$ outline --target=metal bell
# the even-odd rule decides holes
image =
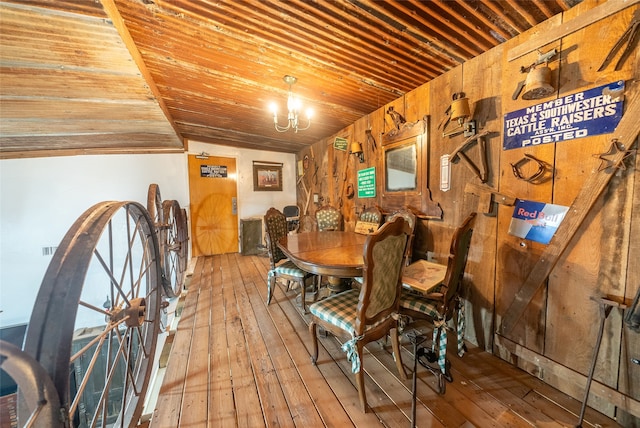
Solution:
[[[539,99],[544,98],[552,94],[555,90],[550,83],[551,77],[551,71],[549,67],[548,66],[536,68],[530,70],[526,77],[524,91],[522,95],[522,99],[527,100]]]

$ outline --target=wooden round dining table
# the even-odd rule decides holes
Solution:
[[[281,238],[278,245],[287,257],[301,269],[314,274],[328,276],[330,283],[336,283],[341,278],[350,278],[362,276],[362,271],[364,262],[363,255],[363,247],[368,236],[348,231],[324,231],[293,234]]]

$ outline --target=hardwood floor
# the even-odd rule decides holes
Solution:
[[[412,392],[413,344],[403,335],[403,361],[409,375],[407,382],[398,378],[390,347],[376,343],[368,344],[364,362],[366,392],[370,409],[366,414],[360,410],[354,376],[337,339],[331,336],[321,338],[318,363],[315,367],[310,360],[311,342],[307,319],[301,314],[296,291],[285,292],[285,287],[277,285],[271,305],[265,305],[268,262],[266,257],[229,254],[220,256],[200,257],[195,265],[174,339],[157,404],[149,427],[311,427],[375,427],[410,427],[412,418]],[[422,427],[539,427],[576,426],[581,403],[563,394],[534,377],[486,352],[469,345],[469,352],[461,359],[451,352],[453,383],[447,383],[445,395],[436,394],[435,377],[419,365],[417,372],[416,425]],[[583,426],[619,426],[612,420],[588,408]]]

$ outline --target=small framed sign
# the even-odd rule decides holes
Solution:
[[[337,150],[343,151],[347,151],[348,141],[346,138],[340,137],[336,137],[334,141],[334,148]]]
[[[223,165],[200,165],[200,176],[208,178],[227,178],[227,166]]]
[[[283,163],[255,162],[253,164],[254,186],[254,191],[282,191],[282,171]]]

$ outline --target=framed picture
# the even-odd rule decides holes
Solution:
[[[254,191],[282,191],[282,163],[270,163],[264,162],[260,163],[254,162],[253,166],[254,186]]]

